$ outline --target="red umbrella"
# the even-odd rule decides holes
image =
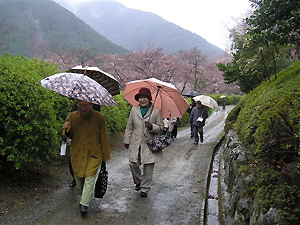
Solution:
[[[184,114],[189,105],[186,101],[180,94],[177,90],[175,86],[169,83],[161,81],[155,78],[152,78],[144,80],[138,80],[127,83],[125,89],[123,97],[132,105],[135,106],[139,104],[134,97],[138,92],[140,88],[144,87],[149,89],[151,93],[154,105],[154,107],[161,109],[163,118],[168,118],[171,112],[171,117],[177,117],[181,118]]]

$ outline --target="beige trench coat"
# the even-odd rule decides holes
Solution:
[[[139,106],[134,106],[136,107],[132,107],[126,128],[124,138],[124,143],[129,145],[129,160],[133,162],[137,162],[138,158],[139,146],[141,149],[141,163],[145,164],[154,163],[163,159],[163,155],[162,152],[156,153],[152,153],[149,149],[147,145],[147,141],[151,139],[152,137],[157,136],[161,134],[164,126],[162,117],[160,109],[154,108],[151,114],[151,107],[143,119],[141,112]],[[153,127],[151,131],[145,127],[145,121],[148,121],[152,123]]]

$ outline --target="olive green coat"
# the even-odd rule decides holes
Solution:
[[[134,106],[136,107],[132,107],[129,118],[127,124],[124,137],[124,143],[129,145],[129,160],[133,162],[137,162],[138,160],[139,147],[140,147],[141,163],[146,164],[153,163],[157,161],[162,160],[163,158],[162,152],[152,153],[149,149],[147,145],[147,140],[150,140],[153,136],[158,136],[163,130],[164,125],[160,109],[154,108],[151,114],[151,107],[144,117],[142,117],[141,112],[139,106]],[[153,127],[151,131],[145,128],[145,121],[148,121],[152,123]]]
[[[64,129],[62,134],[65,139],[68,135],[72,139],[70,151],[72,167],[75,175],[79,177],[86,177],[95,175],[102,161],[106,161],[110,159],[110,149],[109,138],[105,118],[100,112],[93,110],[86,116],[81,115],[79,111],[76,111],[68,115],[66,121],[70,121],[71,125],[69,133],[66,133]]]

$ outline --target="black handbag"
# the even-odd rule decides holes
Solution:
[[[163,149],[170,145],[172,141],[170,137],[166,135],[162,135],[157,137],[156,137],[147,141],[147,146],[149,147],[150,151],[154,153],[159,152]]]
[[[97,198],[103,198],[107,190],[108,178],[108,171],[106,169],[106,162],[104,161],[102,161],[101,167],[99,173],[95,186],[94,197]]]

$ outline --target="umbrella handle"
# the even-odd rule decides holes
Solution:
[[[151,107],[151,110],[148,121],[150,121],[150,119],[155,103],[157,98],[160,90],[161,88],[161,86],[156,86],[158,87],[154,101]]]
[[[158,86],[158,87],[154,101],[153,105],[154,105],[158,96],[159,92],[161,88],[161,86]]]

